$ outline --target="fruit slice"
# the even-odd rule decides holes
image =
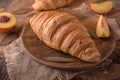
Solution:
[[[99,38],[106,38],[110,36],[110,30],[108,25],[103,15],[101,15],[99,19],[97,24],[96,33]]]
[[[0,32],[3,33],[7,32],[13,29],[15,24],[16,24],[16,20],[15,16],[11,13],[7,12],[4,12],[0,13]]]
[[[89,6],[92,11],[98,13],[103,14],[109,12],[113,7],[113,2],[111,1],[104,1],[106,2],[98,3],[91,3]]]

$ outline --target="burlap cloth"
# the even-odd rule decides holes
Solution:
[[[120,41],[118,41],[118,43],[113,55],[102,64],[92,69],[85,70],[79,71],[65,71],[57,69],[52,68],[39,63],[26,54],[26,53],[21,44],[20,39],[19,37],[18,39],[11,43],[10,45],[6,46],[0,47],[0,53],[4,53],[4,56],[6,60],[7,64],[7,69],[11,80],[115,80],[120,79],[120,68],[119,70],[120,64],[120,53],[119,55],[120,47]],[[19,5],[25,0],[15,0],[14,3],[20,3],[20,4],[12,6],[13,7],[17,8],[24,7],[24,5]],[[5,2],[8,0],[2,0]],[[28,4],[30,2],[26,0]],[[20,7],[15,7],[18,6]]]

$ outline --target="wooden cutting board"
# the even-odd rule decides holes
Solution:
[[[26,26],[28,27],[25,27],[22,33],[21,37],[21,41],[23,45],[24,48],[29,55],[33,58],[39,62],[48,66],[50,66],[56,68],[64,69],[75,70],[80,70],[93,67],[101,63],[105,60],[110,56],[112,52],[115,48],[116,43],[115,34],[111,28],[111,37],[106,39],[101,39],[97,40],[93,38],[96,43],[97,46],[102,56],[102,58],[100,62],[96,63],[87,63],[76,58],[62,52],[57,51],[47,46],[41,41],[38,39],[36,35],[35,35],[30,27],[31,26]],[[71,5],[61,9],[57,9],[57,11],[64,12],[66,12],[77,17],[86,27],[87,28],[95,32],[97,22],[99,15],[92,12],[91,12],[87,6],[88,2],[86,2],[83,0],[79,1],[81,0],[78,0],[74,1]],[[75,62],[68,63],[52,62],[47,59],[52,57],[57,58],[61,57],[66,58],[68,58],[74,60]],[[106,15],[108,14],[104,15],[108,18],[114,18],[114,16],[113,14],[109,15],[110,14]],[[112,25],[111,27],[113,27]]]

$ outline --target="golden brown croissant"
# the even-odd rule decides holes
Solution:
[[[97,62],[99,61],[101,56],[94,42],[91,38],[87,31],[87,30],[77,18],[67,13],[60,12],[54,11],[48,11],[46,12],[42,12],[35,15],[30,19],[30,23],[33,30],[36,33],[40,40],[41,40],[47,45],[57,50],[63,51],[63,52],[71,54],[71,55],[76,57],[87,62]]]
[[[32,7],[36,10],[47,10],[60,8],[70,4],[73,0],[35,0],[35,2]]]

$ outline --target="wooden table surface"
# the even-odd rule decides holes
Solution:
[[[41,64],[34,60],[29,56],[26,53],[21,46],[20,40],[18,39],[11,44],[7,46],[1,47],[0,48],[0,53],[3,53],[7,56],[5,57],[7,64],[7,68],[9,75],[9,76],[8,77],[7,73],[5,65],[6,65],[5,60],[0,58],[0,80],[9,80],[9,78],[8,78],[10,75],[10,79],[13,80],[120,80],[120,69],[119,71],[120,63],[120,41],[117,42],[117,45],[115,50],[111,56],[102,64],[98,66],[95,68],[87,70],[84,70],[80,72],[76,71],[65,71],[51,68],[47,66]],[[0,7],[3,7],[8,8],[8,4],[13,0],[0,0]],[[21,1],[25,1],[23,0],[18,0]]]

